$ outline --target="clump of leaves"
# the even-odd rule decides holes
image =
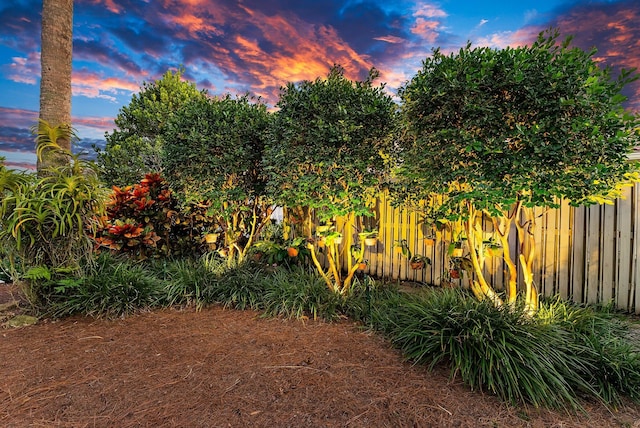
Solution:
[[[202,246],[202,230],[210,219],[203,215],[195,207],[186,215],[178,208],[176,200],[166,181],[157,173],[146,174],[139,184],[122,188],[114,186],[107,208],[107,217],[98,231],[95,241],[98,246],[120,253],[124,253],[139,259],[162,256],[169,256],[192,252]]]
[[[36,135],[37,153],[40,160],[44,152],[51,154],[62,162],[43,169],[37,175],[11,172],[3,166],[0,171],[0,190],[2,194],[2,203],[0,207],[0,241],[12,264],[19,259],[23,273],[34,267],[42,266],[52,271],[63,270],[79,274],[84,262],[89,265],[93,256],[91,236],[97,226],[95,218],[103,214],[107,191],[102,187],[93,164],[61,148],[56,142],[61,139],[77,140],[72,128],[67,125],[52,127],[42,120],[34,130]]]

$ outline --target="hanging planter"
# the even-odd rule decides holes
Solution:
[[[361,262],[358,265],[358,270],[362,271],[366,270],[368,266],[368,262],[366,260]]]
[[[435,245],[435,239],[430,237],[425,237],[423,241],[426,246],[431,246]]]
[[[463,249],[461,248],[454,248],[451,253],[451,256],[455,258],[459,258],[463,256]]]
[[[504,248],[498,245],[491,245],[486,247],[486,254],[491,257],[502,257],[504,254]]]
[[[459,279],[460,277],[460,271],[457,269],[450,269],[449,272],[450,278],[455,279]]]
[[[377,238],[375,237],[368,237],[370,238],[365,238],[365,240],[364,241],[366,246],[370,246],[370,247],[378,245],[377,244]]]
[[[316,232],[320,234],[325,233],[329,231],[331,226],[329,225],[318,225],[316,228]]]
[[[204,236],[205,242],[208,244],[215,244],[218,238],[218,234],[216,233],[209,233]]]
[[[358,234],[361,241],[363,241],[366,246],[376,246],[377,244],[377,234],[378,234],[377,230],[366,230]]]
[[[413,270],[420,270],[424,268],[424,261],[412,261],[411,260],[410,265]]]
[[[419,270],[423,269],[426,264],[431,264],[431,260],[428,257],[417,254],[410,258],[410,264],[411,268],[415,270]]]

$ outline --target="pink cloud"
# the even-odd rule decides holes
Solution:
[[[415,12],[414,11],[414,16],[423,16],[429,18],[443,18],[449,16],[446,12],[436,6],[432,4],[419,4]]]
[[[13,57],[11,63],[8,67],[8,79],[15,82],[32,85],[36,84],[40,75],[40,52],[30,52],[27,57]]]
[[[72,79],[72,88],[74,96],[84,96],[90,98],[100,98],[115,101],[115,94],[123,91],[125,92],[134,93],[139,91],[140,87],[139,83],[115,77],[111,77],[105,78],[99,74],[85,70],[74,71]]]

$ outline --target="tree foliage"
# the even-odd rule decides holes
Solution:
[[[482,214],[491,218],[502,243],[513,221],[517,226],[523,251],[519,256],[528,289],[531,285],[531,264],[536,254],[532,232],[535,223],[531,207],[556,207],[559,198],[565,198],[575,205],[603,202],[618,197],[621,184],[638,178],[636,167],[625,161],[637,140],[637,118],[623,109],[621,89],[636,77],[624,70],[614,79],[610,69],[600,67],[594,60],[595,50],[588,52],[569,46],[570,38],[558,44],[558,32],[542,33],[531,46],[499,49],[463,47],[458,53],[446,55],[437,50],[424,61],[422,69],[400,90],[403,116],[407,125],[405,138],[401,138],[397,173],[399,180],[394,192],[398,201],[434,200],[434,195],[442,194],[447,196],[435,205],[434,216],[451,220],[464,218],[471,257],[478,274],[482,264],[482,240],[474,240]],[[505,251],[505,259],[511,271],[511,280],[516,281],[515,265]]]
[[[272,134],[265,156],[265,170],[268,176],[268,192],[278,204],[298,210],[303,224],[302,233],[304,237],[311,238],[310,214],[312,209],[320,221],[334,220],[338,217],[369,216],[373,214],[371,207],[372,199],[384,181],[385,162],[384,155],[388,151],[395,124],[396,106],[382,86],[372,86],[379,73],[373,68],[365,81],[351,81],[344,76],[344,69],[335,65],[326,78],[289,84],[282,88]],[[347,277],[342,278],[335,244],[325,251],[330,269],[326,274],[315,256],[317,248],[309,241],[312,258],[330,288],[342,292],[346,291],[357,266],[349,266]],[[364,244],[357,257],[361,261]],[[343,249],[348,247],[348,240]]]
[[[194,83],[182,80],[183,71],[174,72],[168,71],[159,79],[150,83],[144,82],[139,93],[133,95],[130,103],[122,108],[115,119],[116,129],[111,133],[106,133],[105,137],[107,142],[104,150],[97,149],[97,161],[100,166],[102,178],[110,185],[124,186],[138,183],[147,173],[161,172],[163,168],[161,157],[164,144],[162,135],[168,122],[175,112],[192,100],[204,98],[207,91],[198,91]]]
[[[172,117],[163,134],[166,144],[162,159],[170,185],[184,205],[207,205],[209,214],[216,216],[221,240],[217,245],[231,259],[235,257],[243,258],[259,230],[269,217],[270,205],[264,196],[265,180],[260,166],[271,118],[264,104],[251,102],[247,95],[233,100],[229,95],[221,98],[204,98],[194,99]]]
[[[281,90],[272,138],[268,147],[265,162],[269,178],[268,190],[280,204],[291,207],[302,206],[316,209],[323,220],[352,213],[359,215],[372,215],[367,200],[378,189],[383,180],[384,160],[380,153],[387,153],[393,128],[396,107],[391,98],[384,90],[384,86],[372,86],[379,73],[373,68],[365,81],[352,81],[346,78],[342,67],[334,66],[326,78],[289,84]]]

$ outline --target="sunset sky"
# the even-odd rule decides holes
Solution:
[[[334,63],[342,64],[350,78],[363,78],[372,66],[378,69],[391,92],[413,76],[434,47],[450,53],[470,41],[476,46],[506,47],[529,44],[540,31],[556,26],[564,36],[575,35],[574,45],[586,49],[596,46],[598,62],[617,68],[640,68],[640,0],[585,1],[537,0],[508,1],[446,0],[437,2],[392,0],[363,1],[353,0],[243,0],[76,0],[74,4],[73,123],[81,138],[81,147],[104,144],[104,133],[113,129],[113,119],[122,106],[128,104],[143,82],[158,79],[165,71],[185,67],[185,77],[215,95],[250,93],[260,96],[272,106],[276,102],[279,88],[288,82],[324,76]],[[0,156],[6,157],[8,167],[31,168],[35,165],[34,144],[29,129],[37,120],[39,104],[40,46],[40,17],[42,2],[30,0],[3,0],[0,6]],[[629,109],[640,111],[640,81],[626,90]]]

